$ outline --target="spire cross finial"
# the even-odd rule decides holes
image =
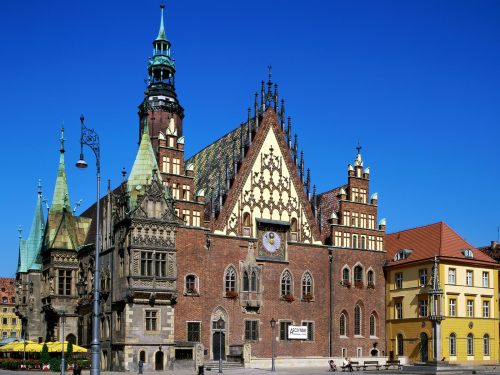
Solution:
[[[272,82],[272,65],[268,65],[268,72],[269,78],[269,82]]]
[[[357,153],[360,154],[360,152],[362,148],[362,147],[359,142],[358,140],[358,144],[356,148],[357,149]]]

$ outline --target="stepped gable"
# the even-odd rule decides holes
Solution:
[[[341,216],[339,212],[340,208],[338,195],[341,188],[346,189],[348,185],[343,185],[325,192],[318,195],[316,202],[316,211],[318,212],[322,209],[321,223],[320,223],[322,235],[323,239],[324,239],[330,236],[330,222],[329,222],[331,214],[334,213],[339,217]]]
[[[409,263],[421,260],[431,259],[435,256],[451,260],[456,259],[465,262],[496,264],[493,260],[466,241],[457,233],[444,222],[439,222],[432,224],[410,229],[386,235],[387,260],[391,263],[395,263],[393,259],[396,253],[400,250],[407,249],[412,251],[411,255],[404,259],[398,260],[397,264]],[[473,258],[468,258],[464,256],[463,251],[467,249],[473,250]]]

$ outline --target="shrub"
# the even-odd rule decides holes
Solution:
[[[40,361],[42,364],[46,364],[49,363],[50,357],[47,344],[45,343],[44,342],[40,355]]]

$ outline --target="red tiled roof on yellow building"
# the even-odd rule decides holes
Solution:
[[[457,233],[444,222],[437,223],[393,233],[386,236],[386,245],[388,266],[410,263],[430,259],[436,256],[442,259],[454,260],[464,262],[484,263],[496,264],[496,262],[466,241]]]

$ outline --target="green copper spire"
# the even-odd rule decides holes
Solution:
[[[164,17],[163,15],[165,6],[163,3],[160,5],[161,11],[161,16],[160,27],[158,35],[156,39],[157,40],[162,40],[167,41],[166,35],[164,27]]]
[[[41,180],[39,180],[37,201],[30,231],[29,236],[25,241],[20,238],[20,252],[19,257],[18,272],[26,272],[30,269],[41,269],[41,265],[37,260],[42,246],[44,231],[44,227],[43,202]]]
[[[159,181],[161,181],[159,170],[155,155],[153,150],[149,133],[148,120],[146,116],[143,131],[143,133],[139,147],[134,163],[127,182],[127,188],[130,195],[131,204],[131,208],[134,208],[137,201],[137,197],[144,193],[146,185],[148,185],[152,182],[153,173],[156,173]]]
[[[50,213],[55,212],[61,212],[65,209],[70,209],[70,204],[68,190],[65,167],[64,156],[65,151],[64,148],[64,128],[62,128],[60,141],[61,145],[60,152],[60,157],[58,169],[58,173],[52,201],[52,205],[49,211]]]

